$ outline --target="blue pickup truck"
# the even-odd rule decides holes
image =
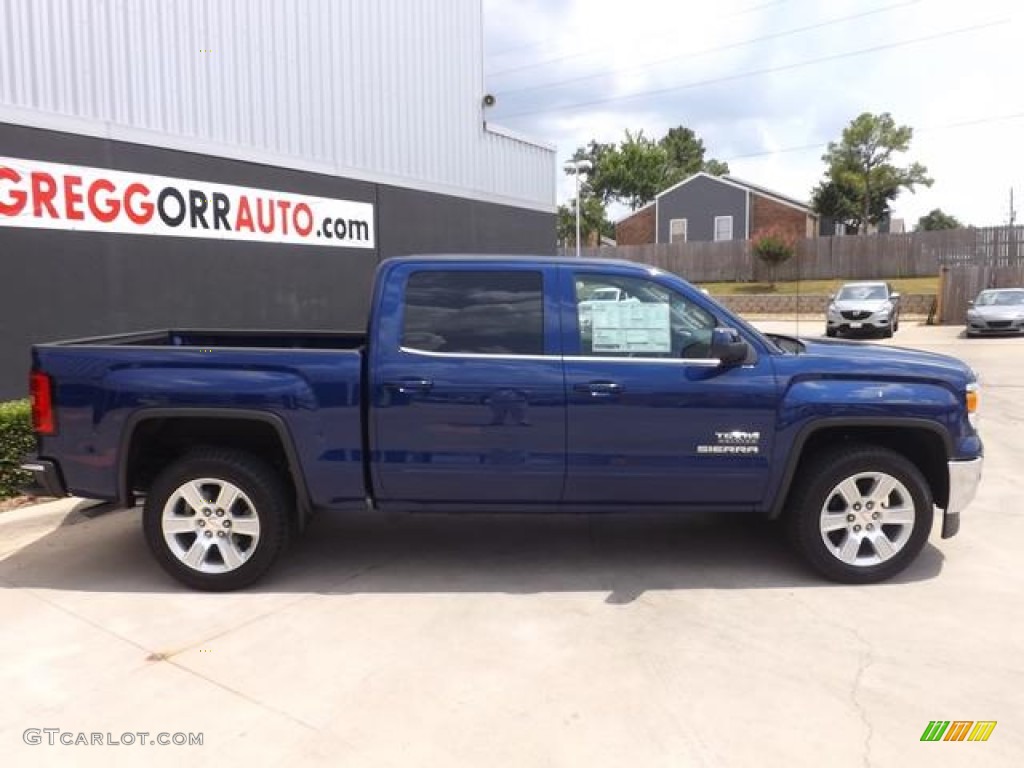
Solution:
[[[943,538],[954,535],[981,478],[982,444],[976,429],[977,383],[972,369],[952,357],[854,342],[764,335],[676,275],[626,261],[437,255],[387,260],[378,269],[366,333],[164,330],[33,346],[30,382],[39,454],[26,462],[39,493],[106,499],[131,507],[143,496],[142,529],[155,558],[171,575],[195,589],[226,590],[248,585],[264,574],[315,512],[352,510],[474,512],[693,510],[751,511],[780,521],[807,562],[826,578],[851,583],[876,582],[898,573],[917,556],[931,533],[935,508],[941,510]]]

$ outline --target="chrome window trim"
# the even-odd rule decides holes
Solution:
[[[573,355],[528,355],[485,353],[461,353],[439,352],[400,346],[399,349],[402,353],[433,358],[454,359],[513,360],[546,361],[617,362],[634,364],[639,363],[656,363],[678,365],[689,365],[701,367],[716,367],[721,365],[721,360],[716,358],[647,358],[637,357],[631,358]]]

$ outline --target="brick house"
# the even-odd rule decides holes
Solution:
[[[819,218],[806,203],[731,176],[716,176],[700,172],[659,193],[652,202],[615,223],[617,245],[634,245],[688,241],[711,241],[754,238],[762,231],[774,227],[784,230],[796,238],[815,237],[819,232]]]

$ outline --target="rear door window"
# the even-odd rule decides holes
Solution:
[[[543,355],[544,349],[543,276],[540,271],[518,270],[499,271],[471,270],[423,270],[411,274],[407,282],[401,345],[410,350],[456,354]]]

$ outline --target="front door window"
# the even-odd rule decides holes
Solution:
[[[646,358],[709,358],[711,337],[716,321],[711,314],[679,294],[657,283],[643,278],[580,274],[575,277],[580,355],[586,356]]]

